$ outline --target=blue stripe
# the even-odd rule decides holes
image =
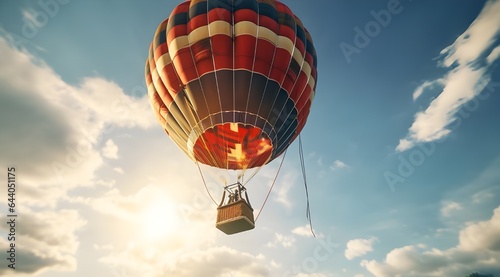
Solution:
[[[305,46],[307,43],[306,35],[302,26],[299,25],[301,24],[297,24],[296,27],[296,34],[297,38],[298,38],[302,41]]]
[[[208,5],[207,1],[202,1],[204,2],[200,2],[189,8],[189,19],[191,19],[199,15],[208,13],[207,12],[207,9]]]
[[[231,0],[207,0],[208,6],[208,11],[210,11],[217,8],[222,8],[232,12],[233,8],[233,1]]]
[[[184,13],[179,13],[172,16],[169,19],[167,27],[167,33],[174,27],[178,25],[182,25],[187,24],[188,20],[188,13],[186,12],[182,12]]]
[[[315,49],[313,44],[312,41],[308,40],[307,39],[306,50],[313,58],[313,64],[314,68],[317,68],[317,58]]]
[[[156,37],[155,35],[153,46],[155,48],[162,44],[166,42],[166,38],[167,34],[165,31],[161,31]],[[155,50],[154,48],[153,50]]]
[[[261,15],[263,15],[272,19],[277,22],[278,22],[278,14],[275,8],[272,6],[268,4],[264,3],[259,3],[259,7],[258,7],[260,16]]]
[[[234,11],[236,11],[244,9],[248,9],[258,13],[259,8],[258,3],[254,0],[235,0],[234,3]]]
[[[278,23],[281,25],[285,25],[289,27],[293,30],[296,30],[296,23],[294,18],[288,14],[283,12],[278,12]]]

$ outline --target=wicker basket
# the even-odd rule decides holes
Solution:
[[[217,210],[217,217],[216,228],[217,228],[226,234],[233,234],[249,230],[254,229],[255,225],[254,221],[253,210],[247,203],[245,200],[241,200],[219,207]]]

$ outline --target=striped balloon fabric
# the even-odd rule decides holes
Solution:
[[[276,158],[293,142],[305,125],[314,95],[317,73],[317,59],[311,36],[291,10],[281,2],[270,0],[193,0],[180,3],[158,27],[151,44],[145,68],[145,75],[151,105],[161,125],[176,144],[193,160],[215,167],[238,170],[262,166]]]

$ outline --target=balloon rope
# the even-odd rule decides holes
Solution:
[[[195,162],[199,170],[199,172],[204,184],[204,186],[211,199],[217,207],[217,205],[218,205],[216,201],[215,201],[208,188],[204,177],[201,169],[198,162],[197,161]]]
[[[313,236],[316,237],[314,231],[313,231],[311,215],[310,209],[309,198],[307,183],[306,173],[303,152],[301,137],[300,133],[299,136],[299,153],[303,178],[304,179],[304,183],[306,196],[306,217],[309,221],[310,230]]]
[[[279,166],[278,170],[270,188],[266,196],[265,200],[260,208],[258,213],[255,219],[255,223],[256,222],[260,215],[265,205],[266,204],[272,190],[275,184],[280,171],[284,161],[285,155],[286,157],[286,151],[288,150],[285,150],[284,154]]]
[[[261,170],[263,166],[260,166],[254,170],[245,182],[243,179],[245,177],[243,174],[242,179],[242,184],[245,186],[249,181],[255,177],[257,173]]]

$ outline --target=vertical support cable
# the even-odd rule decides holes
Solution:
[[[217,207],[217,205],[218,205],[216,201],[215,201],[208,188],[204,177],[201,169],[198,162],[196,160],[196,164],[198,167],[200,175],[204,184],[204,186],[211,199]]]
[[[314,237],[316,237],[314,231],[313,231],[311,215],[310,209],[309,198],[307,183],[305,164],[303,153],[302,141],[301,140],[301,136],[299,133],[299,153],[301,166],[304,183],[306,196],[306,217],[309,221],[310,230]]]
[[[285,150],[284,154],[279,166],[278,170],[270,188],[262,205],[260,208],[258,213],[255,219],[255,223],[256,222],[260,215],[264,207],[267,202],[268,198],[269,197],[272,190],[275,184],[280,171],[284,161],[285,155],[286,157],[286,151],[288,150]]]

